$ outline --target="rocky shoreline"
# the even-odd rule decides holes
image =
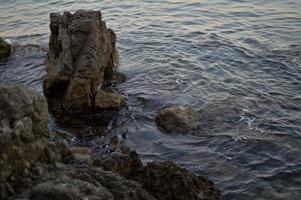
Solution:
[[[0,86],[0,123],[0,199],[36,200],[41,199],[51,200],[58,199],[77,199],[156,200],[221,199],[221,193],[211,180],[201,176],[197,176],[169,161],[163,162],[153,162],[143,165],[137,153],[123,144],[117,136],[110,138],[106,145],[113,149],[95,158],[91,158],[91,149],[83,147],[70,147],[66,142],[53,140],[57,135],[48,129],[48,110],[55,116],[71,116],[89,112],[101,114],[105,111],[115,112],[126,104],[126,99],[116,92],[115,85],[124,79],[117,70],[118,54],[116,48],[116,35],[112,30],[108,29],[102,20],[100,11],[78,11],[73,14],[66,11],[63,15],[55,13],[50,14],[50,27],[51,33],[48,53],[45,62],[47,70],[43,85],[44,97],[21,86]],[[156,119],[157,123],[165,132],[183,132],[198,128],[198,117],[191,107],[173,107],[160,111]]]

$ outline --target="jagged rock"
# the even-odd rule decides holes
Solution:
[[[81,200],[85,199],[94,200],[112,200],[116,199],[121,200],[157,200],[152,196],[138,183],[124,178],[115,173],[103,171],[99,168],[90,168],[86,166],[75,166],[67,165],[60,168],[58,168],[50,173],[46,174],[42,180],[31,188],[20,194],[15,195],[12,199],[23,198],[21,199],[40,200],[40,199],[47,200],[55,200],[59,199],[74,200]]]
[[[106,151],[96,157],[94,157],[93,161],[93,165],[98,167],[102,167],[104,170],[111,171],[115,172],[122,176],[127,178],[130,177],[133,172],[141,167],[142,167],[142,163],[137,154],[136,151],[132,150],[123,144],[123,140],[119,137],[116,135],[112,137],[111,137],[109,142],[110,143],[104,146],[110,151]]]
[[[200,123],[198,114],[193,108],[189,107],[177,106],[173,106],[175,107],[171,107],[165,108],[160,111],[156,117],[156,121],[157,125],[163,129],[165,131],[169,133],[172,132],[182,132],[180,133],[198,128]]]
[[[102,109],[118,109],[125,105],[125,103],[124,98],[120,95],[112,92],[108,92],[100,91],[99,93],[98,91],[95,97],[95,108]]]
[[[72,113],[77,112],[82,112],[94,107],[95,97],[104,86],[105,81],[110,79],[116,70],[117,54],[115,47],[116,40],[116,36],[114,32],[106,27],[106,23],[102,20],[100,11],[84,11],[80,10],[73,14],[66,12],[62,15],[55,13],[50,13],[50,27],[51,33],[47,58],[45,61],[47,73],[44,82],[43,87],[44,93],[50,104],[50,108],[57,104],[66,112]]]
[[[221,194],[218,188],[214,184],[214,183],[204,177],[196,176],[184,169],[176,165],[172,162],[163,162],[159,163],[153,162],[135,171],[131,178],[139,182],[152,194],[159,200],[221,200]]]
[[[109,190],[104,187],[100,184],[96,184],[92,182],[78,179],[74,179],[71,177],[66,176],[62,176],[56,180],[49,180],[41,183],[34,187],[31,195],[30,196],[30,200],[56,200],[60,199],[69,200],[74,200],[93,199],[100,199],[113,200],[113,195],[109,191]]]
[[[8,87],[6,86],[0,86],[0,183],[1,187],[0,194],[1,198],[5,199],[5,195],[12,191],[16,192],[18,191],[30,183],[32,178],[35,174],[33,168],[40,165],[53,163],[56,161],[62,161],[68,153],[66,146],[59,144],[54,144],[49,142],[48,119],[48,113],[47,104],[45,98],[21,86]],[[56,154],[58,150],[60,154]]]
[[[86,180],[93,180],[97,181],[111,192],[114,197],[114,199],[123,200],[156,200],[156,198],[145,189],[143,188],[141,184],[135,181],[126,179],[115,173],[114,173],[107,171],[102,171],[96,168],[92,169],[86,168],[79,168],[71,171],[71,176],[74,178]]]
[[[4,40],[4,39],[0,37],[0,59],[6,58],[6,57],[10,56],[11,51],[12,47],[11,44],[10,44]]]

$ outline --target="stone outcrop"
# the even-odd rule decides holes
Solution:
[[[119,94],[111,92],[110,92],[101,91],[97,93],[95,97],[95,108],[98,109],[118,109],[126,104],[122,96]]]
[[[198,114],[193,108],[185,106],[174,106],[172,107],[165,108],[161,110],[160,110],[158,114],[155,119],[158,126],[168,133],[175,132],[183,133],[198,128],[200,124],[199,120],[199,116]]]
[[[112,30],[107,28],[105,23],[102,19],[100,11],[78,11],[73,14],[66,12],[62,15],[57,13],[50,13],[50,26],[51,34],[49,42],[49,50],[45,61],[47,73],[43,85],[44,93],[48,100],[50,108],[57,106],[64,112],[73,113],[82,112],[95,107],[95,102],[97,107],[104,108],[118,108],[123,105],[122,97],[118,95],[104,93],[102,90],[105,86],[106,81],[110,80],[116,72],[117,63],[116,36]],[[110,98],[109,102],[102,98]],[[111,101],[115,96],[116,100]]]
[[[70,155],[65,145],[57,143],[53,143],[49,141],[50,135],[47,127],[48,125],[48,112],[47,105],[45,98],[21,86],[10,87],[0,86],[0,199],[5,199],[9,193],[17,193],[24,187],[30,184],[32,179],[41,172],[42,166],[48,165],[57,161],[63,162]]]
[[[184,199],[188,200],[201,199],[220,199],[219,191],[212,182],[205,178],[196,176],[170,162],[160,163],[151,163],[143,167],[137,153],[128,148],[115,136],[109,141],[113,149],[120,149],[117,153],[109,153],[93,163],[88,156],[93,152],[86,147],[72,147],[70,151],[65,143],[50,141],[50,135],[47,125],[48,116],[47,105],[45,98],[20,86],[14,87],[0,87],[0,199],[12,199],[33,200],[44,199],[48,200],[67,199],[115,200],[165,200]]]
[[[0,59],[2,59],[10,56],[11,51],[12,47],[11,44],[10,44],[4,40],[4,39],[0,37]]]

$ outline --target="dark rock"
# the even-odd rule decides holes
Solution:
[[[138,154],[134,151],[130,151],[126,153],[116,152],[114,152],[106,156],[105,156],[101,159],[95,159],[93,162],[94,166],[99,166],[106,170],[110,171],[115,172],[126,178],[130,177],[133,172],[143,166],[142,165],[142,164],[139,158],[138,159]]]
[[[178,132],[182,133],[190,130],[197,129],[199,126],[199,118],[198,114],[193,108],[189,107],[177,106],[173,106],[175,107],[170,107],[162,109],[158,114],[156,117],[156,121],[157,125],[163,129],[165,131],[169,133],[172,132]]]
[[[56,180],[49,180],[39,184],[33,188],[32,194],[30,196],[30,200],[56,200],[60,199],[69,200],[82,200],[86,198],[90,200],[95,199],[100,199],[113,200],[113,195],[109,191],[109,190],[104,187],[100,184],[96,184],[90,181],[76,179],[64,175]]]
[[[156,198],[151,195],[148,191],[143,188],[141,184],[135,181],[126,179],[115,173],[102,171],[96,168],[92,169],[86,168],[79,168],[74,170],[72,170],[70,174],[73,178],[78,179],[97,182],[109,190],[114,197],[114,199],[123,200],[156,200]]]
[[[4,182],[17,168],[27,168],[32,164],[37,161],[44,152],[46,145],[46,143],[42,141],[50,136],[47,128],[48,118],[47,104],[44,98],[28,90],[21,86],[9,87],[0,86],[0,150],[1,148],[0,155],[0,182]]]
[[[96,155],[98,156],[94,158],[93,163],[94,166],[101,167],[105,170],[115,172],[122,176],[126,178],[130,177],[133,172],[143,166],[142,165],[141,160],[140,160],[136,151],[132,150],[123,144],[123,140],[119,137],[116,135],[112,137],[111,137],[109,142],[110,143],[105,145],[106,147],[104,148],[109,149],[109,151],[105,151],[100,155]]]
[[[102,200],[153,200],[160,199],[164,200],[175,199],[219,199],[220,193],[213,183],[205,178],[198,177],[170,162],[149,164],[143,168],[137,153],[124,146],[123,141],[117,136],[112,137],[108,144],[117,151],[102,155],[101,159],[95,161],[93,166],[89,164],[91,149],[82,147],[72,147],[70,151],[64,143],[50,141],[50,135],[47,126],[48,113],[45,99],[41,96],[20,86],[14,87],[0,87],[0,186],[0,199],[36,200],[41,199],[49,200],[60,199],[75,200],[79,199]]]
[[[59,108],[69,113],[82,112],[94,107],[95,97],[100,90],[104,87],[104,82],[112,77],[116,70],[117,60],[117,52],[115,48],[116,36],[114,32],[106,27],[105,22],[101,20],[101,15],[100,11],[78,11],[73,14],[66,12],[62,15],[55,13],[50,13],[50,24],[51,34],[49,44],[49,49],[46,61],[47,71],[43,86],[45,96],[48,98],[48,101],[55,101],[55,103],[50,103],[51,107],[57,104]],[[105,107],[112,107],[107,105]]]
[[[133,174],[131,178],[142,184],[145,188],[159,200],[217,200],[221,199],[221,194],[218,188],[214,184],[213,182],[203,177],[196,176],[184,169],[176,165],[172,162],[163,162],[159,163],[153,162],[139,169]]]
[[[10,44],[4,40],[4,39],[0,37],[0,59],[2,59],[10,56],[11,51],[12,47],[11,44]]]
[[[30,184],[34,174],[31,169],[35,166],[42,165],[46,165],[58,161],[63,162],[64,158],[68,153],[66,146],[59,144],[55,144],[49,143],[49,132],[47,127],[48,123],[48,115],[47,104],[45,98],[33,92],[28,90],[21,86],[8,87],[0,86],[0,185],[6,185],[0,189],[0,197],[4,199],[10,193],[18,191]]]

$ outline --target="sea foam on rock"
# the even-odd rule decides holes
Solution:
[[[86,11],[80,10],[73,14],[66,12],[62,15],[58,13],[50,13],[50,26],[51,34],[49,42],[49,50],[45,61],[47,73],[44,80],[43,87],[44,93],[49,103],[50,109],[56,106],[64,112],[71,113],[79,113],[95,107],[99,108],[119,108],[124,105],[122,96],[118,94],[109,94],[102,91],[105,86],[105,82],[112,79],[117,69],[116,35],[112,30],[107,28],[105,23],[102,19],[100,11]],[[103,100],[103,98],[110,98],[110,100]],[[112,98],[116,98],[116,100],[111,101]]]
[[[0,59],[2,59],[10,56],[11,51],[12,47],[10,43],[6,41],[2,38],[0,36]]]

